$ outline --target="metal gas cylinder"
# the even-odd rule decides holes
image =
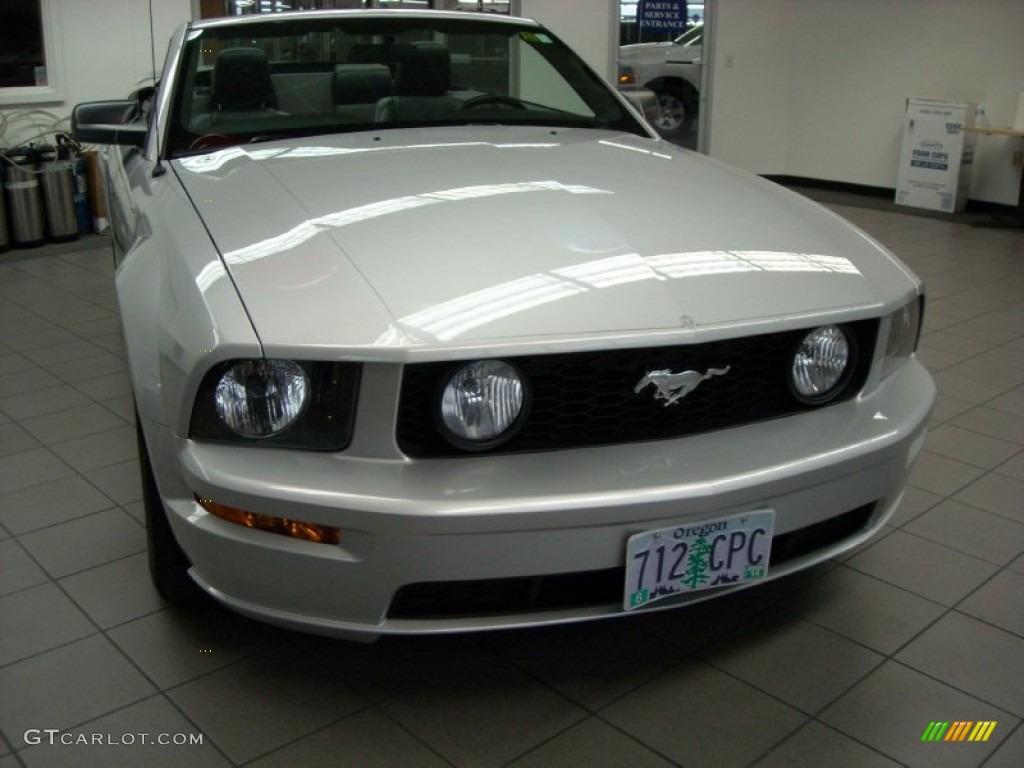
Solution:
[[[78,239],[79,233],[74,201],[73,163],[71,159],[71,149],[67,145],[56,147],[45,147],[41,150],[39,169],[45,207],[48,239],[55,242],[64,242]]]
[[[0,157],[3,167],[3,178],[6,201],[9,209],[11,228],[11,241],[14,246],[25,248],[44,245],[45,227],[44,212],[39,174],[36,169],[38,155],[34,150],[22,149],[12,151]]]

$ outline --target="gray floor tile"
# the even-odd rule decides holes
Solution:
[[[812,721],[756,763],[751,768],[823,768],[827,766],[841,766],[845,768],[898,768],[900,764],[876,751],[820,723]]]
[[[957,353],[967,358],[983,353],[995,347],[995,342],[988,340],[980,340],[968,338],[942,331],[928,334],[921,339],[921,345],[948,352]],[[976,310],[969,308],[963,308],[946,302],[947,311],[968,313],[972,313]]]
[[[166,609],[108,630],[108,635],[129,658],[152,680],[164,690],[177,686],[250,657],[268,648],[278,633],[276,629],[250,621],[211,604],[179,609]]]
[[[26,370],[0,376],[0,399],[5,400],[9,398],[34,392],[57,386],[64,382],[51,373],[39,367],[35,367]]]
[[[949,333],[970,338],[989,341],[999,344],[1012,340],[1020,335],[1018,328],[1008,327],[985,323],[975,320],[970,320],[953,325],[947,329]]]
[[[0,354],[0,376],[4,376],[14,374],[35,368],[37,367],[27,358],[21,354],[11,352],[4,354]]]
[[[51,322],[59,326],[67,329],[79,336],[78,329],[84,324],[106,319],[117,319],[113,312],[104,308],[91,304],[87,306],[64,310],[47,312],[44,316]]]
[[[102,401],[102,405],[115,414],[119,416],[127,422],[132,422],[134,419],[134,400],[132,396],[120,396]]]
[[[1024,417],[1012,415],[999,410],[986,407],[977,407],[954,418],[950,423],[965,429],[1005,441],[1018,446],[1024,446]]]
[[[110,312],[111,317],[104,319],[99,319],[75,324],[70,330],[78,336],[84,338],[93,338],[110,334],[120,332],[120,321],[118,317]]]
[[[123,503],[119,506],[141,524],[145,525],[145,511],[143,501],[133,501],[135,502]],[[97,472],[102,472],[107,470],[100,470]]]
[[[124,425],[124,421],[98,404],[90,403],[46,415],[25,419],[20,422],[36,439],[48,445],[111,430]]]
[[[686,655],[667,643],[640,631],[625,621],[611,621],[589,625],[564,626],[511,633],[495,638],[491,644],[499,654],[573,701],[592,711],[597,710],[653,677],[669,666],[684,659]],[[594,669],[602,669],[601,675],[594,675]],[[644,659],[644,664],[637,664],[637,659]]]
[[[928,511],[904,527],[906,531],[957,550],[999,565],[1005,565],[1024,551],[1024,525],[1005,518],[956,501],[947,500]]]
[[[0,427],[0,456],[15,454],[30,449],[40,447],[40,442],[16,423],[2,423]]]
[[[957,416],[951,424],[944,424],[929,432],[927,440],[927,451],[985,469],[992,469],[1007,460],[1022,449],[1016,444],[955,425],[964,423]],[[973,413],[984,409],[975,409]]]
[[[965,401],[939,394],[937,396],[932,416],[936,421],[945,422],[975,407],[975,404]]]
[[[76,340],[31,350],[26,350],[22,354],[37,365],[45,367],[60,363],[80,361],[103,354],[105,350],[86,340],[76,339]]]
[[[58,578],[132,555],[145,550],[146,546],[144,529],[121,509],[113,508],[92,515],[24,534],[20,538],[21,543],[52,577]]]
[[[890,520],[890,524],[895,527],[901,527],[917,517],[943,500],[942,496],[910,486],[905,489],[902,501]]]
[[[74,470],[62,461],[45,447],[21,452],[0,458],[0,496],[5,494],[57,480],[74,474]]]
[[[462,669],[443,676],[436,676],[398,695],[381,706],[386,714],[449,761],[461,766],[499,766],[539,745],[585,717],[585,711],[517,669],[495,657],[479,657],[466,663]]]
[[[120,505],[125,506],[142,499],[142,490],[139,463],[134,459],[129,461],[116,464],[85,472],[84,476],[107,496]],[[141,522],[145,521],[142,516],[134,515]]]
[[[5,494],[0,497],[0,523],[16,535],[88,515],[114,506],[113,501],[98,491],[88,482],[76,475]]]
[[[14,539],[4,538],[0,543],[0,595],[5,595],[50,581],[49,577],[32,559]]]
[[[126,357],[124,340],[120,332],[93,338],[94,343],[116,356],[122,358]]]
[[[984,763],[984,768],[1019,768],[1024,762],[1024,726],[1018,726],[1016,730],[1001,744],[993,756]]]
[[[59,737],[71,741],[70,745],[44,743],[21,750],[20,755],[28,768],[79,768],[83,766],[102,766],[106,768],[177,768],[184,766],[199,768],[230,768],[231,764],[202,733],[191,723],[163,696],[156,695],[67,731]],[[114,743],[88,744],[95,734],[101,734],[103,739]],[[76,740],[85,738],[84,744]]]
[[[75,335],[50,323],[42,318],[37,316],[18,321],[16,325],[0,335],[6,345],[12,349],[21,352],[40,349],[45,347],[77,340]]]
[[[933,373],[947,369],[960,363],[964,360],[964,356],[961,354],[935,349],[922,342],[917,352],[917,358],[929,371]]]
[[[152,695],[156,691],[135,668],[106,638],[97,634],[24,660],[0,669],[0,727],[5,733],[21,735],[29,728],[70,728]]]
[[[0,667],[97,632],[96,628],[61,591],[48,583],[0,597],[0,624],[5,630],[0,635]]]
[[[573,727],[509,764],[509,768],[576,768],[580,766],[628,766],[632,768],[671,768],[674,764],[600,719],[592,717]]]
[[[1024,481],[996,473],[989,473],[956,494],[954,498],[965,503],[995,513],[1024,524]]]
[[[783,607],[809,620],[884,654],[893,653],[947,611],[945,607],[847,567],[839,567],[783,602]]]
[[[995,470],[998,474],[1006,475],[1024,482],[1024,450],[1014,457],[997,467]]]
[[[1003,570],[957,606],[957,610],[1024,638],[1024,574],[1009,570]]]
[[[807,716],[723,672],[701,662],[687,662],[672,669],[606,708],[601,714],[604,719],[674,761],[687,765],[710,766],[747,765],[801,726]]]
[[[923,449],[912,469],[909,481],[911,485],[943,496],[947,496],[966,486],[984,473],[983,469],[952,459],[941,456]]]
[[[954,605],[997,571],[997,566],[902,531],[897,531],[846,562],[850,567],[931,600],[949,606]]]
[[[939,394],[977,404],[983,403],[1004,393],[1012,387],[1009,386],[997,385],[987,382],[983,382],[961,376],[948,371],[942,371],[934,375]]]
[[[300,658],[288,653],[275,653],[235,664],[174,689],[168,693],[173,702],[234,762],[242,763],[267,754],[365,707],[367,703],[338,680],[319,674],[315,659]]]
[[[788,613],[772,611],[746,626],[742,634],[734,636],[701,654],[708,662],[759,689],[809,714],[814,714],[835,699],[881,663],[884,657],[828,630]],[[792,659],[801,659],[800,664],[793,664]]]
[[[365,710],[347,717],[339,722],[289,745],[249,764],[247,768],[293,768],[297,766],[351,766],[355,768],[393,768],[397,766],[415,766],[425,768],[442,768],[451,765],[375,709]]]
[[[77,406],[85,405],[90,402],[89,398],[69,385],[60,385],[36,391],[0,398],[0,409],[14,419],[25,419],[40,415],[62,411]]]
[[[821,714],[818,719],[859,741],[904,764],[918,768],[970,767],[979,765],[986,756],[994,752],[1001,740],[961,745],[938,744],[920,741],[929,723],[938,720],[995,720],[1002,726],[1015,727],[1019,720],[994,706],[891,660],[874,672],[853,690]],[[952,660],[944,659],[941,666],[947,667]]]
[[[53,451],[78,471],[83,473],[137,458],[135,426],[126,426],[121,428],[110,430],[100,433],[59,443],[52,446]]]
[[[102,354],[81,361],[60,363],[47,366],[48,371],[63,381],[69,383],[77,383],[102,376],[128,370],[124,357],[106,350]],[[98,344],[101,338],[107,338],[106,336],[91,340]]]
[[[60,585],[82,610],[100,627],[107,628],[162,610],[165,606],[152,584],[149,575],[147,554],[141,553],[108,564],[87,570],[61,580]]]
[[[1018,388],[992,399],[986,403],[986,407],[1016,416],[1020,417],[1024,417],[1024,389]]]
[[[132,395],[132,386],[129,374],[125,371],[104,375],[77,383],[75,387],[97,402],[117,397],[123,397]]]
[[[950,612],[902,650],[896,659],[926,674],[932,674],[941,668],[944,681],[978,698],[991,703],[1018,716],[1024,715],[1024,687],[1020,684],[1024,677],[1024,638],[1009,633],[957,612]]]

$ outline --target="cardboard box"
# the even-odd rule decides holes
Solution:
[[[966,205],[973,163],[975,135],[963,129],[973,126],[976,107],[975,103],[920,99],[909,99],[907,105],[895,200],[897,204],[920,208],[947,212],[962,211]]]

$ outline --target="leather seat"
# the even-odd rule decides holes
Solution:
[[[395,95],[381,100],[376,106],[376,122],[409,122],[437,120],[453,116],[460,103],[449,94],[451,83],[451,65],[449,52],[442,44],[422,42],[410,45],[407,53],[397,64],[395,79]]]

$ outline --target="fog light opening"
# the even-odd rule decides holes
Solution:
[[[221,519],[241,526],[311,542],[338,545],[341,538],[341,532],[339,528],[285,518],[250,512],[196,496],[196,501],[204,510]]]

